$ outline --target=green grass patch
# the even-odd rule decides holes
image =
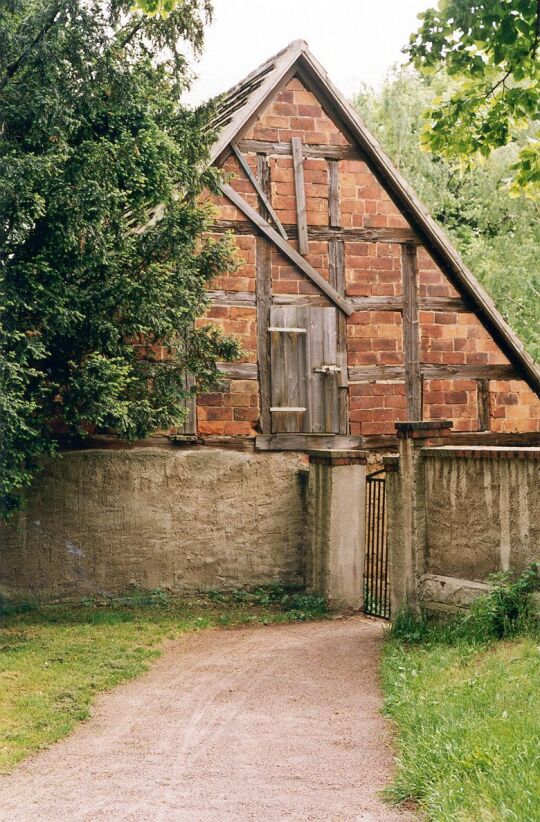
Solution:
[[[530,592],[536,585],[534,570],[514,582],[507,577],[497,579],[494,593],[478,602],[466,617],[457,618],[446,624],[434,624],[424,619],[416,620],[408,613],[401,614],[389,636],[383,652],[382,675],[386,713],[395,721],[398,749],[397,774],[386,794],[394,802],[414,800],[430,820],[489,822],[503,820],[540,821],[540,635],[538,623],[530,604]]]
[[[323,599],[286,591],[277,584],[251,593],[237,591],[227,595],[218,593],[192,601],[170,597],[164,591],[136,592],[130,596],[114,599],[91,598],[81,602],[34,607],[30,605],[4,606],[0,611],[0,772],[6,772],[30,753],[47,746],[69,733],[77,723],[88,717],[91,705],[96,695],[144,672],[160,653],[163,640],[176,638],[185,632],[214,627],[227,627],[253,623],[266,624],[320,618],[326,611]]]

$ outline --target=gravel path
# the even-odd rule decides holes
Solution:
[[[44,822],[106,820],[225,822],[296,820],[391,822],[413,818],[381,803],[376,794],[390,779],[392,767],[387,728],[379,713],[380,697],[377,680],[377,661],[382,631],[380,623],[361,616],[348,619],[270,627],[207,631],[189,635],[173,643],[147,675],[99,698],[91,719],[79,726],[70,737],[33,757],[7,777],[0,778],[0,820]]]

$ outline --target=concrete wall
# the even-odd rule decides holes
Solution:
[[[536,459],[521,458],[509,449],[494,450],[471,450],[468,457],[447,447],[440,449],[426,448],[423,453],[426,493],[426,519],[427,523],[426,572],[481,581],[492,572],[510,570],[521,571],[532,561],[540,558],[540,462]]]
[[[100,450],[69,452],[51,463],[30,492],[27,509],[15,527],[0,528],[0,593],[6,596],[63,597],[126,591],[131,585],[147,589],[161,587],[182,592],[250,586],[278,580],[288,585],[303,585],[303,564],[306,521],[306,475],[304,459],[293,453],[259,454],[212,448],[181,450],[142,448],[131,450]]]
[[[393,614],[406,602],[415,607],[422,605],[430,610],[454,610],[468,605],[477,596],[490,589],[484,584],[489,575],[503,571],[522,572],[531,562],[540,561],[540,449],[519,447],[512,448],[464,447],[444,445],[444,429],[435,430],[436,423],[412,423],[397,424],[400,441],[400,458],[386,458],[385,465],[388,475],[388,540]]]

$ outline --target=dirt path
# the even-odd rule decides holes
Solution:
[[[385,724],[379,714],[380,696],[377,685],[377,662],[382,626],[362,617],[345,620],[192,634],[174,643],[148,674],[99,699],[91,720],[81,725],[70,737],[31,759],[0,781],[0,820],[52,822],[85,820],[190,821],[199,822],[305,820],[391,822],[412,818],[384,805],[375,794],[390,779],[392,763]]]

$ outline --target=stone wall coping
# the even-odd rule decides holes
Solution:
[[[446,445],[434,447],[423,447],[420,453],[424,456],[432,457],[453,458],[457,457],[464,458],[511,459],[513,458],[525,460],[540,460],[540,448],[536,447],[518,446],[514,447],[496,446],[481,446],[469,447]]]
[[[325,450],[319,449],[310,449],[305,452],[309,457],[310,463],[319,464],[324,464],[333,466],[342,465],[367,464],[368,453],[362,450],[348,449],[329,449]]]

